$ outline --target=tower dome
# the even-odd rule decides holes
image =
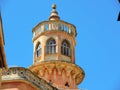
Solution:
[[[58,12],[56,10],[56,4],[53,4],[52,6],[52,10],[51,14],[49,18],[49,20],[59,20],[61,18],[58,16]]]

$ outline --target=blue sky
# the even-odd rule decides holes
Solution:
[[[32,33],[32,28],[42,21],[47,20],[50,14],[51,10],[51,5],[54,3],[58,4],[57,5],[57,10],[61,19],[62,20],[66,21],[75,25],[77,30],[78,36],[77,34],[76,40],[77,42],[75,54],[76,54],[76,64],[80,66],[84,69],[86,75],[84,80],[79,86],[79,88],[81,88],[85,90],[120,90],[120,22],[117,21],[117,17],[120,10],[120,5],[117,0],[63,0],[0,0],[0,1],[3,23],[5,42],[5,48],[8,65],[11,66],[18,65],[16,66],[29,67],[33,62],[33,54]]]

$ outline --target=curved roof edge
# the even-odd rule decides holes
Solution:
[[[20,80],[26,81],[30,83],[39,90],[58,90],[58,89],[52,86],[47,82],[41,78],[40,78],[31,71],[29,69],[21,67],[12,67],[7,70],[5,68],[2,72],[2,82],[11,81],[15,80],[20,81],[18,80],[22,81]]]

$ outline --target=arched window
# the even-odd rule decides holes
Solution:
[[[47,43],[47,49],[46,47],[47,51],[46,49],[47,53],[47,54],[54,53],[56,53],[56,41],[54,39],[50,39]]]
[[[61,53],[65,55],[70,56],[70,45],[69,44],[65,39],[62,43],[61,49]]]
[[[41,56],[42,52],[41,48],[41,44],[38,44],[36,50],[36,55],[37,57]]]

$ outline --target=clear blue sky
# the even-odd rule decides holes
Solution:
[[[118,12],[120,11],[120,5],[117,0],[0,0],[1,10],[2,14],[3,24],[5,40],[5,48],[8,65],[11,66],[17,65],[18,66],[29,67],[33,62],[33,54],[32,33],[32,28],[40,22],[46,20],[48,20],[51,10],[51,5],[54,3],[58,4],[57,5],[57,10],[61,19],[73,24],[76,26],[77,32],[78,34],[76,38],[77,42],[76,49],[76,64],[80,66],[84,69],[86,75],[84,80],[79,86],[79,88],[82,88],[88,90],[120,90],[120,22],[117,21]]]

